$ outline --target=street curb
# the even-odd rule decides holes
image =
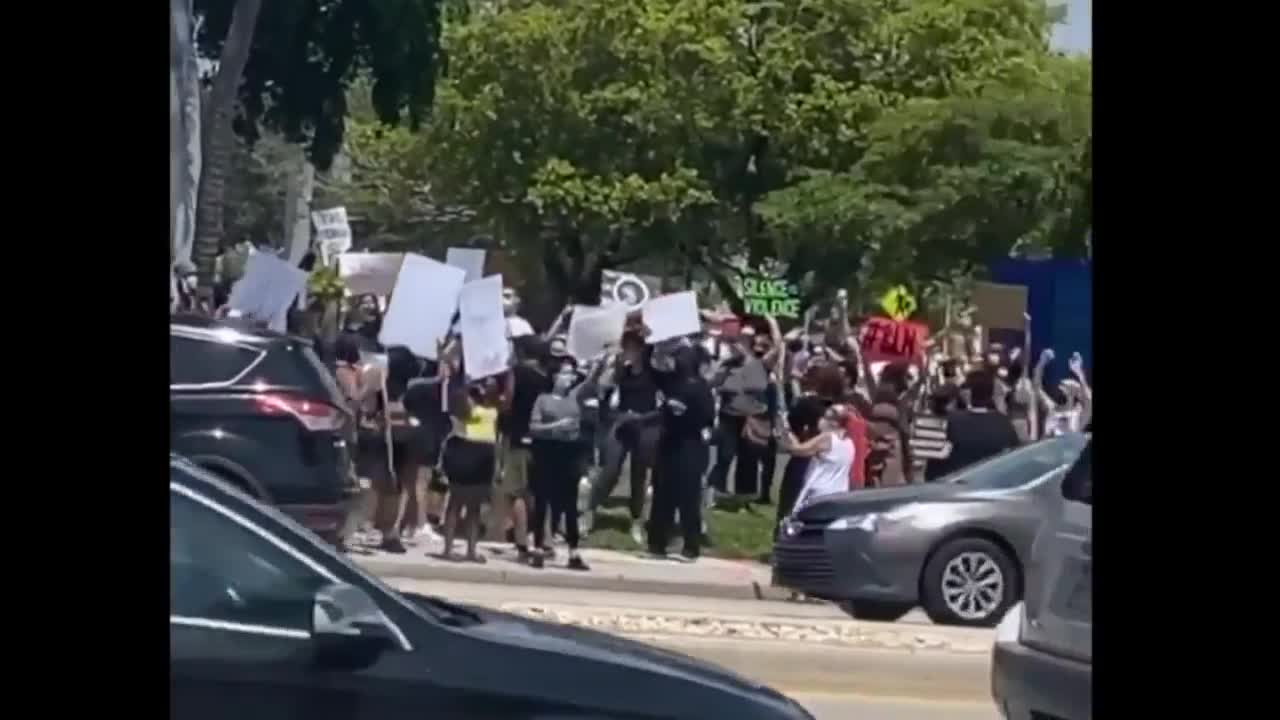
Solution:
[[[414,580],[434,580],[469,583],[504,584],[536,587],[640,593],[741,600],[786,600],[790,595],[790,591],[753,582],[740,584],[673,582],[631,579],[621,575],[606,576],[597,572],[574,574],[552,570],[539,573],[515,572],[482,566],[444,567],[440,566],[392,562],[354,557],[354,561],[369,572],[382,577],[396,577]]]

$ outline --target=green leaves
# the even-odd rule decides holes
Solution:
[[[732,256],[775,257],[821,285],[852,286],[946,282],[999,255],[1040,247],[1071,253],[1078,227],[1088,227],[1089,139],[1092,112],[1090,62],[1049,52],[1047,41],[1053,14],[1044,0],[648,0],[634,4],[592,0],[510,0],[458,10],[441,43],[449,65],[425,133],[383,129],[372,109],[349,122],[347,152],[354,164],[350,206],[370,207],[366,215],[381,228],[403,227],[429,203],[465,205],[502,230],[502,241],[514,254],[546,263],[549,276],[589,286],[592,271],[639,256],[654,259],[671,252],[697,264],[722,262]]]
[[[356,77],[365,72],[372,78],[371,101],[380,121],[391,124],[405,122],[414,129],[427,117],[435,89],[439,38],[441,27],[439,0],[271,0],[262,5],[240,91],[243,117],[239,130],[249,140],[257,139],[261,126],[283,133],[288,142],[306,144],[312,158],[320,169],[327,169],[342,142],[347,112],[346,91]],[[196,12],[203,20],[197,42],[204,57],[216,58],[226,35],[235,0],[196,0]]]

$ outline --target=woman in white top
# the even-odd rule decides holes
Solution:
[[[803,487],[795,504],[793,514],[806,505],[824,496],[848,491],[852,469],[856,454],[854,444],[847,431],[848,412],[843,405],[833,405],[823,416],[819,424],[819,433],[809,441],[799,442],[793,434],[788,433],[784,449],[794,456],[811,458]]]

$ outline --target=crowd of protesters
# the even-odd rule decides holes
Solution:
[[[646,328],[630,321],[615,350],[597,358],[575,358],[567,351],[565,313],[542,335],[518,314],[519,299],[509,290],[503,295],[514,362],[505,374],[469,382],[456,334],[442,342],[435,362],[416,357],[407,348],[378,345],[379,303],[373,296],[353,299],[336,340],[323,349],[355,418],[356,474],[365,492],[351,512],[344,545],[405,554],[407,545],[440,543],[444,559],[484,563],[476,543],[496,522],[520,561],[538,569],[555,558],[550,536],[560,535],[567,546],[567,568],[582,571],[580,511],[590,517],[613,493],[627,465],[630,535],[656,556],[665,557],[678,526],[682,541],[678,560],[695,561],[706,538],[702,512],[728,493],[749,502],[772,505],[778,454],[787,455],[777,492],[777,519],[826,494],[939,480],[954,471],[1040,437],[1087,428],[1093,397],[1079,354],[1069,358],[1070,377],[1046,388],[1043,375],[1055,356],[1049,349],[1028,369],[1028,347],[995,347],[951,358],[929,349],[916,360],[879,364],[867,362],[841,294],[828,322],[807,322],[785,335],[771,316],[724,322],[704,315],[703,333],[656,344],[646,342]],[[465,555],[454,553],[459,535],[465,542]]]

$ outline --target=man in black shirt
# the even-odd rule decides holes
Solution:
[[[612,492],[618,481],[624,461],[630,455],[630,495],[631,535],[638,544],[643,542],[643,510],[660,431],[659,389],[649,362],[650,354],[642,336],[628,332],[622,338],[622,352],[609,375],[601,380],[601,385],[605,387],[609,405],[615,420],[606,437],[602,471],[592,489],[588,512],[593,512]]]
[[[1011,449],[1019,446],[1019,441],[1012,422],[1007,416],[995,410],[995,380],[992,372],[984,370],[971,373],[965,383],[969,396],[969,406],[967,410],[953,412],[948,418],[946,434],[951,450],[948,458],[929,461],[926,470],[926,481],[935,481],[946,475]]]
[[[531,444],[529,429],[534,404],[538,396],[550,390],[550,381],[544,370],[545,346],[537,336],[525,335],[513,340],[517,363],[511,374],[511,386],[505,389],[503,408],[498,423],[500,438],[500,491],[506,504],[510,509],[510,525],[514,531],[514,541],[520,562],[529,560],[528,545],[528,532],[529,469]]]

